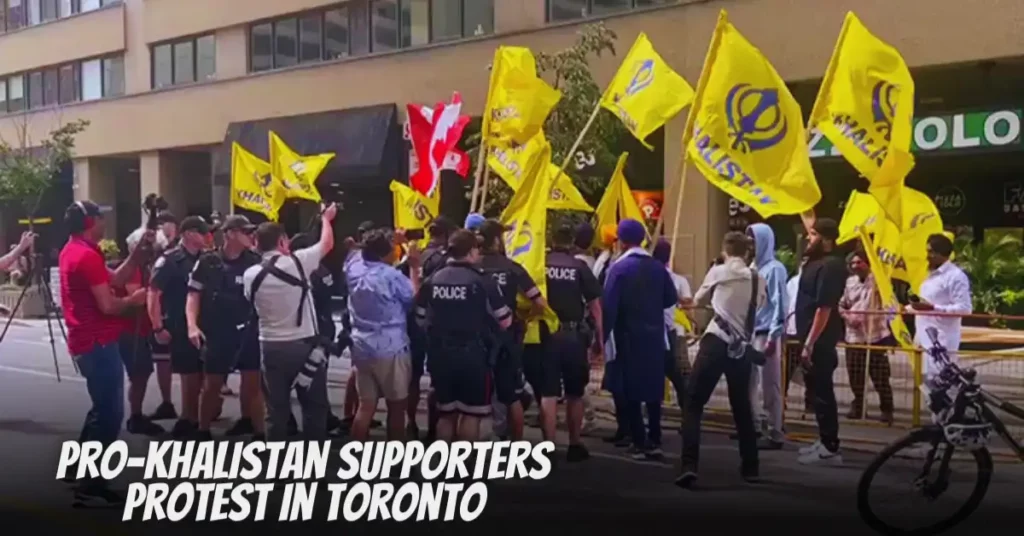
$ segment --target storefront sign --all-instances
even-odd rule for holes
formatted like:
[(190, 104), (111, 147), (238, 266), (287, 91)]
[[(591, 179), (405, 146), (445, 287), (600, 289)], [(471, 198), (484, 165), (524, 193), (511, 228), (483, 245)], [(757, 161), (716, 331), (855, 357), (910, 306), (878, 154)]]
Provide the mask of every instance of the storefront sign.
[[(1011, 109), (957, 114), (942, 116), (931, 116), (915, 118), (912, 152), (939, 152), (985, 148), (1002, 148), (1021, 145), (1021, 127), (1024, 114), (1021, 109)], [(811, 134), (810, 149), (810, 158), (833, 157), (841, 156), (832, 143), (815, 129)]]
[(941, 215), (945, 217), (950, 217), (959, 215), (966, 206), (967, 198), (962, 190), (953, 186), (947, 186), (942, 188), (934, 195), (933, 200)]
[(663, 204), (663, 192), (659, 191), (633, 191), (633, 195), (640, 209), (643, 213), (648, 221), (656, 221), (660, 216)]

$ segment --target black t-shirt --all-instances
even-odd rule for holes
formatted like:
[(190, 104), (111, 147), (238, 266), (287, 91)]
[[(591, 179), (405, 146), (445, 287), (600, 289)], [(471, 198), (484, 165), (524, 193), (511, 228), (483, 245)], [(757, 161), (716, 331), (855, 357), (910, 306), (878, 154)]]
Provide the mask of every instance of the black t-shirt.
[(429, 277), (442, 268), (446, 266), (449, 256), (446, 249), (442, 246), (436, 245), (429, 245), (421, 252), (421, 273), (424, 280)]
[(546, 256), (546, 279), (548, 294), (548, 303), (561, 321), (568, 322), (582, 322), (585, 317), (584, 305), (601, 297), (602, 290), (593, 273), (586, 263), (565, 250), (552, 250)]
[(186, 325), (185, 318), (185, 304), (189, 277), (199, 255), (193, 255), (183, 248), (179, 246), (169, 250), (158, 259), (154, 265), (151, 278), (150, 286), (154, 289), (161, 291), (161, 303), (165, 326), (171, 330), (184, 330)]
[(226, 334), (231, 329), (248, 323), (252, 316), (252, 306), (245, 296), (243, 278), (247, 269), (262, 262), (259, 254), (251, 251), (243, 251), (237, 257), (230, 259), (225, 256), (222, 250), (203, 254), (195, 264), (188, 283), (189, 292), (197, 292), (201, 295), (200, 325), (208, 336), (214, 337), (223, 330)]
[(479, 267), (494, 279), (497, 284), (506, 305), (511, 310), (515, 311), (517, 294), (521, 293), (528, 299), (532, 300), (541, 294), (535, 282), (523, 266), (502, 254), (485, 254), (480, 261)]
[(821, 307), (831, 307), (832, 311), (827, 324), (817, 343), (833, 347), (843, 339), (844, 326), (837, 307), (845, 291), (845, 286), (848, 273), (844, 260), (839, 255), (827, 255), (819, 259), (811, 260), (803, 267), (799, 281), (795, 309), (797, 333), (800, 341), (805, 341), (810, 331), (816, 310)]

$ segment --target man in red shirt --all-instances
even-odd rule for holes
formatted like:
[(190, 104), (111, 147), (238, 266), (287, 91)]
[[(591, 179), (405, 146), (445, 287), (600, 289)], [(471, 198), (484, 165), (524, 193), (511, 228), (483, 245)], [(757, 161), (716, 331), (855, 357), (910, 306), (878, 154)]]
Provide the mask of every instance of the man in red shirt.
[[(68, 350), (85, 379), (92, 406), (86, 417), (80, 441), (97, 441), (107, 446), (117, 440), (124, 416), (124, 375), (118, 344), (124, 323), (120, 316), (128, 307), (144, 305), (146, 294), (141, 288), (125, 298), (115, 297), (111, 287), (122, 285), (137, 265), (139, 255), (133, 255), (114, 273), (108, 270), (98, 244), (105, 231), (103, 213), (98, 205), (88, 201), (77, 201), (65, 211), (65, 224), (71, 235), (58, 257), (63, 311), (67, 328)], [(75, 496), (76, 506), (122, 504), (123, 498), (108, 488), (107, 482), (97, 479), (81, 481)]]

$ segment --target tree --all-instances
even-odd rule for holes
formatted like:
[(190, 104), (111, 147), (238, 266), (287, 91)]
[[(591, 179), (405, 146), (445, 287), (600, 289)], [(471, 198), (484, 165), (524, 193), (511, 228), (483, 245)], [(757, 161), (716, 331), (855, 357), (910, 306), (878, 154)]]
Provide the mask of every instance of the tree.
[[(538, 74), (563, 94), (561, 99), (545, 122), (544, 132), (552, 147), (552, 163), (560, 165), (594, 110), (603, 93), (603, 88), (597, 84), (591, 73), (589, 61), (605, 54), (615, 55), (616, 34), (602, 23), (586, 25), (578, 32), (576, 41), (571, 47), (554, 53), (536, 52)], [(617, 117), (609, 113), (600, 113), (584, 138), (566, 172), (591, 204), (596, 205), (608, 181), (607, 170), (614, 169), (618, 157), (622, 138), (629, 135)], [(484, 210), (487, 215), (498, 215), (511, 198), (512, 190), (492, 172), (488, 182), (488, 195)], [(560, 222), (584, 220), (587, 216), (582, 213), (563, 211), (551, 211), (548, 218), (555, 226)], [(467, 139), (465, 146), (473, 159), (477, 159), (480, 137), (478, 133)], [(473, 188), (470, 180), (467, 188)]]
[(35, 217), (42, 196), (50, 187), (55, 177), (74, 155), (75, 137), (86, 129), (88, 121), (78, 120), (63, 124), (49, 133), (49, 137), (36, 143), (29, 135), (29, 124), (27, 119), (16, 126), (17, 138), (12, 144), (9, 140), (0, 138), (0, 202), (17, 205), (25, 215), (31, 218)]

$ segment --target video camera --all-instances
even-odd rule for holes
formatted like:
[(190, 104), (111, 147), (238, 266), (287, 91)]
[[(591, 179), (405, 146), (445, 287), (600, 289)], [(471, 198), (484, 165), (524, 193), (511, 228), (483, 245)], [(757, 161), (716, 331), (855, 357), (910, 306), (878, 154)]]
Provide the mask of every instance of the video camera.
[(158, 228), (158, 216), (161, 211), (167, 210), (169, 206), (166, 200), (161, 196), (155, 193), (150, 193), (144, 198), (143, 207), (147, 213), (146, 229), (155, 230)]

